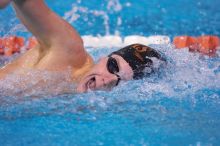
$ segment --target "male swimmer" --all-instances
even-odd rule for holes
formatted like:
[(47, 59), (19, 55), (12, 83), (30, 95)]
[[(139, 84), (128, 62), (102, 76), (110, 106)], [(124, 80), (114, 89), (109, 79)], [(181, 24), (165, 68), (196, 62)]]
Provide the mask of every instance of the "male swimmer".
[(61, 72), (70, 68), (72, 73), (70, 79), (73, 82), (77, 84), (76, 91), (79, 93), (85, 92), (89, 90), (106, 89), (110, 89), (118, 85), (123, 80), (127, 80), (143, 78), (144, 76), (154, 72), (154, 63), (155, 59), (165, 63), (165, 60), (157, 51), (147, 46), (140, 44), (136, 44), (130, 45), (112, 53), (106, 57), (101, 58), (97, 64), (94, 64), (93, 60), (84, 48), (82, 39), (75, 29), (69, 24), (46, 6), (43, 0), (0, 0), (0, 8), (4, 8), (11, 2), (16, 12), (18, 17), (30, 32), (35, 36), (39, 43), (37, 47), (31, 49), (17, 59), (10, 63), (0, 69), (0, 79), (4, 78), (8, 75), (15, 72), (21, 72), (25, 77), (25, 73), (21, 70), (31, 69)]

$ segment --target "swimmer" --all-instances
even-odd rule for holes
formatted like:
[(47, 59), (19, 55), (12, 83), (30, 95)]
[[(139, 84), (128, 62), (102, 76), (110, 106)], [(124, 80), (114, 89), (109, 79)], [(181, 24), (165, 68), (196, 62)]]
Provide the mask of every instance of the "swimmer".
[(94, 64), (92, 57), (85, 50), (82, 39), (76, 30), (67, 22), (47, 7), (43, 0), (0, 0), (0, 8), (3, 8), (12, 3), (18, 17), (28, 30), (35, 36), (39, 43), (38, 46), (31, 49), (17, 59), (6, 65), (0, 69), (0, 79), (4, 79), (8, 75), (15, 72), (19, 72), (26, 74), (21, 70), (31, 69), (61, 72), (70, 68), (72, 73), (70, 79), (72, 82), (77, 83), (76, 92), (81, 93), (86, 92), (89, 90), (108, 90), (118, 85), (121, 81), (125, 81), (133, 79), (139, 79), (154, 72), (154, 67), (155, 59), (165, 63), (165, 59), (154, 49), (141, 44), (135, 44), (127, 46), (119, 50), (114, 52), (107, 56), (100, 59), (98, 63)]

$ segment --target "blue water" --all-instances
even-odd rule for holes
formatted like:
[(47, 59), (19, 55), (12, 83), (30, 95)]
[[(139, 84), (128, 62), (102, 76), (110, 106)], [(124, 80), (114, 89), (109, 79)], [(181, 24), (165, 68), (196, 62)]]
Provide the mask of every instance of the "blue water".
[[(0, 97), (0, 145), (14, 145), (18, 146), (29, 145), (37, 146), (60, 145), (78, 145), (83, 146), (92, 145), (151, 145), (163, 145), (184, 146), (188, 145), (205, 146), (220, 146), (220, 140), (220, 57), (211, 58), (197, 54), (190, 53), (186, 50), (174, 50), (170, 45), (152, 45), (167, 55), (168, 63), (168, 67), (149, 77), (142, 80), (124, 82), (110, 92), (99, 91), (82, 94), (67, 94), (50, 97), (49, 95), (40, 98), (20, 97)], [(127, 0), (113, 1), (115, 0), (104, 1), (98, 0), (90, 2), (86, 1), (60, 1), (46, 0), (51, 8), (62, 16), (78, 29), (81, 35), (119, 35), (123, 37), (134, 34), (139, 35), (146, 35), (163, 34), (172, 37), (176, 35), (188, 34), (192, 35), (211, 34), (220, 35), (220, 16), (218, 8), (220, 2), (213, 0), (210, 1), (200, 0), (191, 1), (187, 0), (183, 1), (177, 0), (174, 2), (169, 0), (165, 1), (156, 0), (152, 2), (144, 1)], [(12, 11), (11, 6), (5, 10), (1, 11), (0, 20), (0, 32), (1, 36), (17, 34), (27, 37), (31, 35), (19, 24)], [(111, 52), (112, 49), (103, 48), (101, 49), (87, 48), (87, 50), (96, 59)], [(77, 9), (76, 14), (71, 13), (72, 7)], [(69, 16), (76, 16), (77, 13), (80, 17), (76, 20)], [(1, 64), (8, 59), (1, 57)], [(216, 54), (220, 55), (219, 50)]]
[[(190, 35), (198, 35), (207, 34), (220, 35), (220, 11), (219, 9), (220, 1), (216, 0), (174, 0), (176, 1), (168, 0), (164, 1), (158, 0), (151, 1), (143, 0), (97, 0), (90, 2), (83, 0), (65, 0), (65, 2), (50, 0), (46, 0), (49, 6), (60, 15), (63, 16), (73, 8), (78, 16), (81, 16), (75, 21), (70, 23), (75, 26), (81, 35), (105, 35), (106, 33), (113, 34), (119, 32), (120, 35), (125, 36), (133, 34), (142, 35), (147, 35), (160, 34), (172, 36), (185, 34)], [(14, 25), (18, 23), (18, 19), (13, 19), (15, 15), (11, 10), (11, 8), (9, 8), (1, 12), (0, 19), (0, 30), (5, 30), (0, 32), (1, 36), (5, 35), (5, 32), (14, 34), (14, 32), (8, 32)], [(19, 29), (17, 29), (17, 33), (27, 35)], [(105, 20), (109, 28), (110, 29), (106, 29)], [(94, 13), (98, 12), (100, 13), (95, 15)]]

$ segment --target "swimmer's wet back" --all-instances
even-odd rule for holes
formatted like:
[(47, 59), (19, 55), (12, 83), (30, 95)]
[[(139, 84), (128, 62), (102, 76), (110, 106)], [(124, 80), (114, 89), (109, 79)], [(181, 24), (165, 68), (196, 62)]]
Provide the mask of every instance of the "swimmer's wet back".
[(121, 56), (131, 67), (134, 73), (133, 78), (135, 79), (139, 79), (150, 74), (154, 72), (154, 60), (156, 59), (164, 63), (166, 62), (166, 59), (162, 57), (162, 56), (159, 52), (152, 48), (144, 45), (142, 44), (132, 44), (110, 54), (109, 56), (113, 55), (114, 54)]

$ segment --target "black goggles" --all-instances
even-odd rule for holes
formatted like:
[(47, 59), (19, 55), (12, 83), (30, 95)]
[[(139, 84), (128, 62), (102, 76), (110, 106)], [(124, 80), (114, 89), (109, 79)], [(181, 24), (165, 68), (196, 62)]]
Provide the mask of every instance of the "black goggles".
[(121, 79), (121, 77), (117, 74), (119, 71), (119, 67), (116, 59), (110, 56), (107, 57), (109, 57), (107, 61), (107, 70), (112, 74), (116, 75), (117, 77), (117, 81), (115, 86), (117, 86), (119, 83)]

